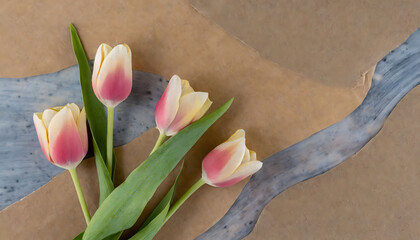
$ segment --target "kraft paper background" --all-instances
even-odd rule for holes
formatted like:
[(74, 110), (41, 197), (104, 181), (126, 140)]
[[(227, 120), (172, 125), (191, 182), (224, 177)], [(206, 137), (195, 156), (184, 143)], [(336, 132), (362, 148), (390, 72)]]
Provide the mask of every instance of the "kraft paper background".
[[(352, 2), (351, 10), (336, 14), (341, 9), (328, 1), (317, 1), (325, 4), (312, 4), (312, 10), (296, 16), (294, 11), (281, 11), (284, 20), (279, 27), (291, 30), (283, 32), (290, 40), (285, 51), (284, 42), (279, 41), (276, 62), (240, 41), (211, 20), (203, 16), (185, 0), (139, 1), (24, 1), (3, 2), (0, 8), (0, 76), (5, 77), (22, 77), (57, 71), (76, 63), (71, 47), (68, 23), (73, 22), (78, 29), (89, 58), (93, 58), (98, 45), (103, 42), (113, 45), (124, 41), (132, 48), (134, 69), (152, 72), (168, 78), (175, 73), (189, 80), (195, 89), (208, 92), (216, 107), (234, 95), (235, 101), (230, 110), (211, 128), (186, 157), (185, 168), (180, 180), (179, 195), (201, 176), (201, 161), (205, 154), (240, 127), (247, 131), (247, 144), (262, 159), (303, 139), (343, 118), (361, 102), (370, 84), (369, 74), (362, 75), (388, 52), (399, 45), (419, 24), (419, 14), (400, 5), (416, 6), (415, 1), (400, 2), (393, 4), (376, 1), (371, 6), (358, 1)], [(420, 89), (415, 89), (398, 105), (387, 121), (382, 131), (358, 154), (327, 173), (295, 186), (276, 197), (263, 212), (254, 230), (246, 239), (411, 239), (420, 234), (420, 168), (418, 143), (420, 139)], [(0, 212), (0, 232), (5, 239), (71, 239), (85, 228), (85, 223), (68, 173), (63, 173), (29, 196)], [(246, 182), (222, 189), (205, 186), (192, 196), (157, 235), (156, 239), (192, 239), (210, 227), (226, 212)], [(117, 169), (117, 178), (120, 183), (149, 153), (157, 136), (157, 130), (151, 130), (116, 151), (119, 162)], [(98, 191), (94, 161), (87, 158), (77, 170), (92, 214), (97, 207)], [(304, 24), (306, 19), (318, 19), (331, 11), (335, 14), (330, 25), (320, 24), (318, 32)], [(157, 193), (151, 205), (156, 204), (169, 185), (168, 181)], [(298, 9), (303, 2), (283, 2), (285, 9)], [(312, 44), (314, 35), (318, 39), (315, 51), (300, 48)], [(247, 6), (238, 3), (238, 12)], [(384, 22), (385, 16), (389, 16), (393, 20)], [(367, 16), (362, 19), (358, 23), (357, 16)], [(301, 34), (297, 38), (290, 31)], [(378, 29), (387, 29), (385, 35)], [(333, 47), (323, 41), (338, 45)], [(404, 18), (395, 17), (397, 12)]]

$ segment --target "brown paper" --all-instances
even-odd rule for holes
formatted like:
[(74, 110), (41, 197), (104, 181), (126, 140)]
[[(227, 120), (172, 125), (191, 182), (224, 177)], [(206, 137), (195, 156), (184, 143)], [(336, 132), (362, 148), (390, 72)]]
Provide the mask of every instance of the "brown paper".
[[(76, 63), (71, 47), (68, 23), (75, 23), (90, 58), (94, 57), (97, 46), (104, 41), (112, 45), (124, 41), (132, 48), (134, 68), (159, 74), (168, 78), (175, 73), (190, 81), (195, 89), (209, 92), (216, 107), (233, 96), (236, 100), (231, 108), (203, 137), (186, 157), (185, 168), (180, 180), (177, 198), (201, 176), (201, 161), (205, 154), (239, 128), (246, 129), (248, 146), (256, 151), (258, 158), (262, 159), (286, 147), (343, 118), (361, 102), (370, 81), (359, 81), (360, 85), (354, 88), (336, 87), (306, 78), (296, 68), (280, 66), (262, 57), (259, 53), (245, 45), (199, 14), (185, 1), (86, 1), (41, 2), (28, 0), (5, 3), (0, 10), (0, 49), (4, 57), (0, 59), (0, 73), (2, 77), (27, 76), (56, 71)], [(420, 234), (420, 210), (418, 188), (420, 169), (417, 159), (420, 149), (415, 145), (418, 141), (420, 104), (415, 100), (420, 91), (414, 90), (398, 106), (377, 137), (353, 158), (325, 174), (295, 186), (275, 198), (263, 212), (255, 229), (247, 239), (408, 239)], [(62, 173), (39, 190), (0, 212), (0, 231), (3, 239), (71, 239), (85, 228), (83, 217), (68, 173)], [(228, 209), (247, 181), (228, 188), (216, 188), (205, 186), (189, 199), (162, 229), (155, 239), (192, 239), (215, 223)], [(117, 168), (117, 181), (121, 182), (147, 155), (157, 137), (157, 130), (151, 130), (116, 151), (119, 162)], [(337, 42), (350, 37), (357, 43), (349, 47), (366, 58), (354, 58), (351, 54), (343, 64), (357, 63), (369, 69), (372, 59), (379, 60), (391, 44), (396, 46), (410, 31), (375, 40), (382, 53), (374, 55), (358, 45), (368, 41), (369, 35), (355, 31), (353, 35), (336, 35)], [(77, 169), (92, 214), (97, 207), (98, 191), (94, 161), (89, 158)], [(325, 47), (325, 55), (308, 54), (308, 58), (320, 58), (321, 62), (334, 55), (336, 50)], [(172, 176), (158, 192), (146, 212), (158, 201), (169, 185)], [(389, 28), (406, 24), (404, 20), (396, 19)], [(366, 23), (376, 27), (378, 20), (372, 16)], [(354, 69), (344, 77), (357, 75), (362, 69)], [(331, 75), (338, 74), (332, 68)], [(379, 7), (378, 14), (384, 14)]]
[(407, 38), (409, 34), (419, 27), (420, 18), (418, 1), (366, 1), (362, 0), (342, 1), (334, 1), (322, 0), (291, 3), (287, 0), (238, 0), (234, 1), (226, 0), (189, 0), (198, 11), (250, 46), (255, 49), (265, 57), (279, 64), (314, 80), (329, 85), (343, 87), (352, 87), (358, 78), (368, 67), (376, 64), (380, 56), (386, 55), (391, 49), (395, 48)]

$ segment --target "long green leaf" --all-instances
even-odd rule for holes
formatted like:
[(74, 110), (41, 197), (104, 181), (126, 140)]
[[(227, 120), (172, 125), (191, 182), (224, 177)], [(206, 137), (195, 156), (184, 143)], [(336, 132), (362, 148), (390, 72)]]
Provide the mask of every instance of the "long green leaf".
[(131, 240), (152, 240), (153, 238), (161, 228), (164, 225), (165, 219), (170, 208), (176, 189), (177, 184), (180, 174), (182, 170), (182, 166), (175, 181), (172, 187), (161, 201), (155, 208), (154, 210), (146, 220), (142, 227), (134, 236), (129, 239)]
[(84, 233), (83, 231), (82, 233), (81, 233), (74, 238), (72, 239), (75, 240), (82, 240)]
[[(121, 230), (121, 232), (114, 234), (105, 238), (104, 240), (118, 240), (121, 236), (123, 232)], [(84, 231), (82, 232), (74, 238), (72, 239), (75, 240), (81, 240), (83, 239)]]
[[(79, 65), (80, 81), (83, 99), (87, 117), (94, 142), (97, 148), (95, 152), (96, 159), (98, 163), (98, 158), (103, 160), (103, 156), (106, 156), (106, 131), (107, 123), (105, 111), (103, 104), (98, 100), (93, 91), (91, 80), (91, 70), (84, 49), (75, 28), (71, 23), (70, 27), (71, 31), (71, 36), (74, 52)], [(106, 193), (110, 193), (113, 189), (110, 188), (109, 179), (110, 178), (112, 183), (113, 176), (109, 176), (104, 175), (103, 167), (106, 166), (104, 161), (104, 164), (97, 164), (97, 168), (101, 193), (101, 201), (106, 197)], [(98, 154), (102, 155), (98, 156)]]
[[(84, 49), (78, 36), (77, 31), (74, 26), (70, 23), (70, 29), (73, 48), (75, 55), (79, 65), (80, 81), (83, 100), (87, 117), (92, 135), (94, 152), (100, 190), (100, 195), (99, 204), (101, 204), (108, 195), (113, 191), (114, 187), (112, 179), (114, 178), (110, 176), (102, 156), (106, 156), (106, 119), (105, 109), (101, 102), (97, 99), (92, 89), (91, 76), (91, 70)], [(84, 232), (75, 237), (76, 240), (82, 239)], [(113, 235), (111, 239), (118, 239), (121, 233)], [(115, 164), (113, 167), (113, 174), (115, 171)]]
[(102, 157), (102, 154), (98, 151), (100, 151), (97, 145), (95, 140), (93, 138), (93, 143), (95, 158), (95, 160), (97, 168), (98, 179), (99, 183), (100, 191), (99, 205), (103, 204), (102, 203), (114, 189), (114, 187), (113, 183), (109, 174), (109, 172)]
[(97, 210), (86, 230), (83, 239), (86, 240), (100, 240), (112, 234), (129, 228), (134, 225), (147, 203), (153, 195), (157, 188), (178, 163), (181, 159), (191, 148), (211, 125), (227, 111), (233, 100), (233, 98), (218, 109), (190, 125), (168, 140), (160, 147), (144, 162), (140, 166), (133, 170), (126, 180), (109, 195)]

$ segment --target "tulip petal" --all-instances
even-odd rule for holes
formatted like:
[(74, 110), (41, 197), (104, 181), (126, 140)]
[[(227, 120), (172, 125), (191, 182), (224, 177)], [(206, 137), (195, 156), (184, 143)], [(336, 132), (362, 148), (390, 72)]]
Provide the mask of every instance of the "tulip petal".
[(43, 114), (41, 113), (34, 113), (33, 115), (33, 119), (39, 142), (42, 150), (44, 154), (49, 161), (53, 163), (50, 156), (49, 149), (47, 128), (46, 127), (41, 119)]
[(174, 119), (176, 115), (179, 108), (179, 102), (181, 95), (181, 79), (175, 74), (170, 80), (168, 85), (159, 101), (158, 102), (155, 109), (155, 118), (157, 127), (161, 132), (165, 132), (168, 128)]
[(256, 152), (255, 152), (251, 150), (250, 151), (250, 161), (255, 161), (256, 159)]
[(66, 105), (71, 111), (75, 122), (77, 122), (78, 116), (79, 118), (80, 111), (79, 107), (74, 103), (70, 103), (72, 104), (68, 104)]
[(92, 87), (96, 96), (99, 98), (97, 99), (101, 99), (97, 91), (97, 78), (103, 62), (105, 58), (109, 53), (112, 49), (112, 47), (106, 44), (102, 43), (97, 50), (94, 62), (92, 78)]
[(194, 92), (194, 89), (190, 86), (189, 81), (185, 80), (181, 80), (181, 87), (182, 91), (181, 92), (181, 96), (183, 96), (190, 93)]
[(249, 149), (246, 148), (243, 160), (242, 159), (242, 164), (250, 161), (250, 153)]
[(227, 187), (232, 185), (255, 173), (256, 172), (261, 169), (263, 163), (260, 161), (251, 161), (241, 165), (230, 177), (221, 182), (219, 182), (215, 184), (214, 185), (218, 187)]
[(131, 51), (129, 47), (124, 44), (120, 44), (113, 48), (105, 58), (99, 71), (96, 84), (97, 88), (97, 92), (100, 97), (101, 102), (108, 107), (114, 107), (126, 99), (129, 95), (131, 91), (132, 87), (132, 74)]
[(85, 153), (86, 154), (88, 150), (88, 136), (87, 132), (86, 115), (85, 108), (83, 107), (81, 111), (77, 120), (77, 124), (79, 136), (80, 136), (81, 140)]
[(199, 111), (197, 112), (192, 121), (196, 121), (202, 117), (208, 110), (212, 104), (212, 100), (211, 102), (209, 98), (207, 98), (205, 102)]
[(46, 109), (42, 114), (42, 121), (47, 129), (50, 124), (51, 119), (55, 116), (58, 111), (54, 109)]
[(76, 124), (72, 113), (69, 107), (65, 106), (53, 117), (50, 124), (48, 128), (48, 133), (50, 152), (51, 159), (53, 159), (54, 164), (60, 167), (67, 169), (71, 169), (76, 167), (84, 157), (86, 153), (83, 146), (82, 141), (79, 135), (78, 129)]
[(240, 165), (244, 156), (246, 148), (245, 145), (245, 138), (238, 138), (228, 142), (223, 143), (218, 146), (208, 154), (204, 159), (202, 164), (203, 172), (203, 179), (207, 179), (214, 184), (223, 181), (233, 174)]
[(227, 142), (233, 141), (240, 138), (245, 138), (245, 131), (242, 129), (238, 129), (234, 134), (230, 136), (228, 140), (224, 141)]
[(174, 135), (188, 125), (193, 122), (194, 117), (200, 110), (203, 106), (205, 102), (208, 97), (208, 93), (202, 92), (193, 92), (188, 94), (181, 97), (179, 103), (179, 108), (174, 119), (166, 132), (166, 136), (172, 136)]

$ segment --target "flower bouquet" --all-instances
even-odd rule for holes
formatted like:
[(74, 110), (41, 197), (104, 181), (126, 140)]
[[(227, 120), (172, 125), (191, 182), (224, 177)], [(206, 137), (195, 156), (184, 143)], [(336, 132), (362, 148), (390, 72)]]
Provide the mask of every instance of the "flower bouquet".
[[(86, 222), (86, 230), (74, 238), (87, 240), (110, 239), (119, 239), (123, 231), (132, 227), (136, 222), (158, 187), (209, 127), (225, 113), (232, 103), (233, 98), (212, 112), (206, 115), (212, 104), (208, 93), (195, 91), (188, 82), (175, 75), (171, 78), (166, 89), (157, 104), (155, 110), (156, 126), (160, 133), (155, 145), (148, 158), (132, 171), (122, 184), (115, 188), (114, 182), (116, 162), (113, 145), (114, 109), (129, 96), (132, 86), (132, 59), (130, 47), (123, 43), (114, 47), (102, 43), (97, 50), (92, 71), (75, 28), (71, 24), (71, 34), (74, 51), (79, 65), (80, 81), (84, 107), (80, 108), (73, 103), (58, 107), (53, 107), (34, 114), (33, 119), (42, 150), (48, 160), (57, 166), (69, 170)], [(192, 194), (205, 184), (216, 187), (227, 187), (240, 181), (258, 171), (262, 166), (262, 162), (257, 160), (255, 152), (248, 149), (245, 143), (245, 130), (239, 129), (231, 137), (208, 153), (202, 161), (202, 177), (196, 182), (177, 200), (173, 200), (176, 190), (177, 178), (170, 189), (148, 217), (139, 230), (131, 239), (152, 239), (159, 230)], [(87, 153), (90, 145), (93, 149), (100, 188), (99, 207), (93, 216), (90, 215), (78, 178), (76, 169)], [(91, 144), (89, 144), (88, 129), (91, 134)]]

